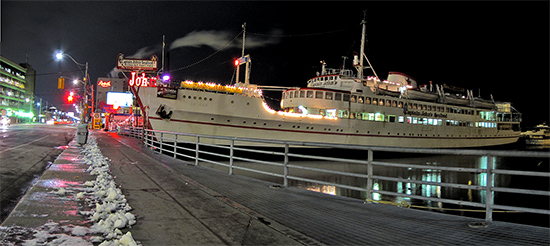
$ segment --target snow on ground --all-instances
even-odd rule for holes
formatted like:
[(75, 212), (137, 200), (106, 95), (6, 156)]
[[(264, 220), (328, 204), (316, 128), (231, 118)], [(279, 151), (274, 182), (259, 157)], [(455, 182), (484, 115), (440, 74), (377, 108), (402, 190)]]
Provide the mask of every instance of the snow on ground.
[(125, 197), (117, 186), (110, 172), (108, 158), (104, 157), (97, 145), (95, 137), (89, 135), (87, 144), (80, 151), (83, 163), (89, 165), (87, 172), (98, 177), (93, 181), (86, 181), (83, 188), (59, 188), (51, 193), (62, 196), (70, 196), (82, 202), (86, 206), (81, 208), (80, 213), (88, 219), (92, 226), (88, 227), (69, 225), (64, 225), (51, 221), (37, 228), (25, 228), (21, 227), (1, 228), (3, 231), (7, 231), (10, 236), (8, 245), (73, 245), (77, 246), (84, 245), (99, 245), (103, 246), (126, 245), (142, 245), (134, 240), (130, 231), (123, 233), (120, 229), (129, 228), (137, 222), (135, 216), (129, 212), (132, 208), (128, 204)]

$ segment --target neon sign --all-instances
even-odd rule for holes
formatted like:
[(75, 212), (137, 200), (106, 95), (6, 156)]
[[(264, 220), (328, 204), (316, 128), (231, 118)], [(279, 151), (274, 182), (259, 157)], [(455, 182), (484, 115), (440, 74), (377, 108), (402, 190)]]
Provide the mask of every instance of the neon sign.
[(111, 87), (111, 81), (107, 81), (99, 80), (98, 83), (98, 85), (104, 88)]
[(132, 72), (131, 73), (131, 77), (128, 83), (129, 86), (146, 87), (155, 87), (156, 85), (156, 77), (146, 77), (145, 73), (142, 73), (141, 76), (137, 76), (136, 78), (136, 72), (134, 71)]

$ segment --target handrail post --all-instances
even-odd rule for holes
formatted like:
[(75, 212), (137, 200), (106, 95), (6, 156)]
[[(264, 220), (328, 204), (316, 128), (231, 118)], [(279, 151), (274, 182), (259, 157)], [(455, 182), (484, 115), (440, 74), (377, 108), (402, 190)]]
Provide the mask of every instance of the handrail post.
[(173, 134), (175, 135), (174, 142), (174, 151), (173, 149), (174, 153), (174, 157), (172, 158), (176, 159), (177, 157), (177, 138), (178, 134)]
[(233, 164), (234, 148), (234, 140), (231, 140), (230, 143), (230, 154), (229, 159), (230, 157), (229, 162), (229, 175), (233, 175)]
[(370, 149), (368, 151), (368, 155), (367, 174), (367, 192), (366, 196), (367, 198), (367, 203), (372, 203), (373, 197), (373, 164), (372, 166), (373, 158), (373, 151), (374, 150)]
[(161, 132), (160, 137), (160, 149), (159, 147), (160, 154), (162, 154), (163, 142), (163, 132)]
[(492, 173), (493, 166), (493, 162), (494, 158), (492, 155), (488, 155), (487, 158), (487, 162), (486, 189), (486, 215), (485, 220), (486, 222), (490, 222), (492, 221), (493, 201), (492, 186), (493, 188), (493, 171)]
[(199, 164), (199, 144), (200, 138), (198, 135), (196, 138), (195, 158), (195, 166), (198, 166)]
[(285, 144), (284, 161), (284, 180), (283, 186), (287, 187), (288, 185), (288, 164), (289, 160), (288, 156), (289, 150), (289, 144)]

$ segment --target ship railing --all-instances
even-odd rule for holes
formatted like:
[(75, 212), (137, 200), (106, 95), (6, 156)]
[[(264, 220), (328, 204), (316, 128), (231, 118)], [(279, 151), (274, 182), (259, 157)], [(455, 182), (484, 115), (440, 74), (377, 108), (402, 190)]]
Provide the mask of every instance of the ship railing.
[[(283, 186), (289, 186), (289, 181), (299, 181), (340, 188), (366, 193), (366, 202), (371, 203), (383, 202), (375, 200), (375, 196), (385, 195), (395, 197), (402, 197), (432, 202), (453, 204), (458, 207), (467, 206), (480, 208), (485, 211), (485, 221), (492, 222), (494, 210), (503, 210), (497, 212), (520, 212), (550, 215), (550, 209), (547, 204), (537, 207), (532, 204), (521, 204), (526, 206), (494, 204), (493, 196), (495, 192), (517, 194), (541, 197), (541, 201), (548, 201), (550, 193), (544, 185), (540, 188), (547, 190), (521, 189), (494, 186), (496, 175), (502, 175), (523, 176), (546, 179), (550, 178), (550, 172), (496, 169), (495, 157), (542, 158), (549, 160), (550, 152), (458, 149), (434, 149), (358, 146), (318, 143), (230, 137), (193, 134), (151, 130), (144, 130), (144, 145), (151, 149), (175, 158), (191, 161), (196, 166), (203, 165), (207, 163), (226, 167), (230, 176), (236, 169), (280, 178)], [(484, 158), (488, 164), (481, 168), (472, 168), (438, 165), (423, 165), (403, 163), (395, 163), (387, 160), (379, 161), (374, 159), (375, 152), (465, 156), (478, 156)], [(375, 186), (375, 181), (398, 182), (423, 186), (456, 188), (470, 191), (474, 190), (485, 194), (485, 201), (478, 202), (458, 200), (447, 198), (404, 193), (388, 190)], [(444, 172), (468, 173), (479, 176), (480, 184), (467, 184), (456, 182), (429, 181), (425, 180), (382, 175), (374, 172), (374, 167), (386, 167)], [(300, 161), (291, 162), (290, 158), (340, 163), (350, 163), (362, 165), (366, 168), (366, 173), (356, 173), (302, 165)], [(329, 182), (297, 175), (300, 171), (317, 172), (329, 175), (338, 175), (366, 180), (366, 187), (334, 182)], [(340, 156), (323, 156), (299, 153), (293, 150), (302, 150), (309, 148), (320, 148), (348, 150), (365, 153), (361, 158), (347, 158)], [(254, 145), (276, 147), (267, 149), (262, 148), (242, 147), (247, 143), (250, 147)], [(251, 163), (263, 166), (268, 168), (252, 167)], [(253, 157), (260, 154), (270, 157), (266, 158)], [(219, 144), (207, 143), (212, 141), (223, 142)], [(432, 210), (440, 210), (443, 208), (433, 207)], [(243, 152), (253, 156), (243, 155)]]

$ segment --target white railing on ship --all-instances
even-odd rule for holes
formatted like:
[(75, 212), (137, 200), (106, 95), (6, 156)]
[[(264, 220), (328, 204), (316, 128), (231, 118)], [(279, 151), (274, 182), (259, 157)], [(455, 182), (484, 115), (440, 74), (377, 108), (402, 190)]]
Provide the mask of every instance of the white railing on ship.
[[(367, 201), (373, 201), (373, 193), (398, 197), (405, 197), (421, 200), (484, 208), (486, 221), (493, 221), (493, 209), (550, 215), (550, 208), (543, 209), (493, 204), (493, 191), (538, 196), (550, 197), (550, 191), (499, 187), (494, 186), (494, 174), (507, 175), (518, 175), (532, 177), (543, 177), (550, 178), (550, 172), (541, 172), (494, 169), (492, 165), (488, 164), (486, 168), (470, 168), (407, 164), (375, 161), (373, 155), (375, 151), (386, 152), (454, 155), (483, 156), (487, 158), (488, 163), (493, 163), (493, 157), (550, 158), (550, 152), (521, 151), (472, 150), (458, 149), (431, 149), (354, 146), (317, 143), (241, 138), (203, 135), (161, 131), (138, 129), (123, 130), (123, 132), (136, 137), (146, 136), (143, 140), (146, 147), (157, 150), (161, 153), (170, 154), (173, 158), (182, 157), (192, 159), (197, 166), (202, 162), (228, 167), (231, 175), (234, 169), (248, 171), (283, 178), (283, 185), (288, 186), (288, 180), (294, 180), (338, 187), (367, 193)], [(374, 189), (374, 180), (401, 182), (473, 190), (485, 191), (486, 196), (485, 203), (472, 202), (442, 198), (428, 197)], [(426, 181), (374, 175), (372, 166), (396, 167), (414, 169), (428, 169), (455, 172), (486, 174), (485, 185), (475, 185)], [(367, 160), (316, 156), (292, 153), (290, 151), (290, 146), (350, 149), (368, 151)], [(367, 174), (351, 173), (296, 165), (289, 163), (289, 157), (295, 157), (319, 160), (359, 164), (367, 166)], [(290, 175), (289, 169), (300, 169), (367, 179), (367, 188), (353, 186), (311, 179)], [(280, 167), (282, 168), (282, 174), (253, 169), (234, 165), (236, 160)], [(284, 148), (284, 152), (269, 151), (235, 146), (235, 141), (262, 144), (277, 145)], [(235, 150), (283, 157), (279, 162), (253, 159), (233, 155)], [(229, 150), (229, 154), (223, 154), (201, 150), (200, 146), (206, 146)], [(201, 139), (213, 139), (226, 140), (228, 145), (217, 145), (201, 143)], [(203, 158), (200, 154), (228, 158), (228, 163)], [(194, 145), (191, 149), (180, 145), (184, 143)], [(182, 154), (181, 150), (194, 152), (193, 155)], [(143, 135), (137, 132), (143, 130)]]

